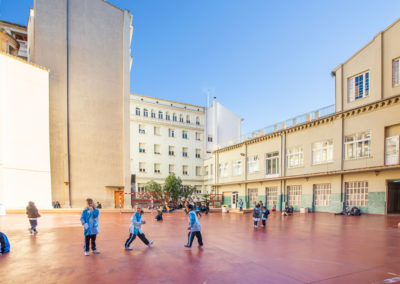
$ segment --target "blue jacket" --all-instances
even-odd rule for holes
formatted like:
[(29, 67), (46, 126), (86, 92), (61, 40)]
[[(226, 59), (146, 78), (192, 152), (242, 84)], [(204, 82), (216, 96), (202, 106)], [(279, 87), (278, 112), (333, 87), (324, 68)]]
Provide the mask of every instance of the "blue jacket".
[(8, 253), (10, 250), (10, 244), (7, 237), (4, 233), (0, 232), (0, 252), (3, 253)]
[(99, 211), (98, 209), (94, 209), (90, 211), (86, 208), (82, 213), (80, 220), (82, 224), (83, 225), (87, 224), (87, 228), (84, 229), (84, 235), (86, 236), (91, 235), (95, 235), (99, 233), (99, 225), (98, 221)]
[(191, 226), (191, 228), (190, 232), (192, 232), (201, 231), (201, 226), (197, 217), (197, 216), (196, 212), (192, 211), (191, 210), (188, 214), (189, 218), (189, 226)]
[(130, 233), (132, 233), (136, 235), (139, 233), (143, 234), (143, 232), (141, 229), (141, 225), (143, 224), (142, 215), (136, 212), (132, 217), (131, 220), (132, 223), (129, 229)]
[(239, 203), (239, 207), (243, 207), (243, 201), (240, 201)]

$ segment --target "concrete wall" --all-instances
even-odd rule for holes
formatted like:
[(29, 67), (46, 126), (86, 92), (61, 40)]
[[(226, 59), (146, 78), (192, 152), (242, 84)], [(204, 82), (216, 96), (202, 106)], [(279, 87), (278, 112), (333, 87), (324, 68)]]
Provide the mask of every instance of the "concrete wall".
[(91, 1), (69, 0), (52, 1), (48, 0), (36, 0), (34, 10), (34, 46), (32, 52), (32, 61), (50, 68), (50, 130), (51, 164), (53, 199), (74, 207), (83, 206), (85, 198), (91, 197), (109, 207), (114, 206), (114, 190), (130, 190), (129, 151), (129, 81), (130, 62), (131, 18), (129, 13), (100, 0)]
[(5, 204), (8, 209), (15, 209), (27, 207), (28, 201), (34, 201), (39, 208), (51, 208), (50, 153), (49, 136), (49, 74), (47, 70), (32, 65), (19, 59), (0, 53), (0, 203)]

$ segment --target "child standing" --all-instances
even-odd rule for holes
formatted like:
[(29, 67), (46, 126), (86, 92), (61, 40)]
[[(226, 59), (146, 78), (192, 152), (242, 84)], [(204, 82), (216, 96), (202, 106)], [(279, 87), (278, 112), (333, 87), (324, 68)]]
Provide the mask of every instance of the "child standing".
[(243, 211), (243, 202), (241, 199), (239, 203), (240, 211)]
[(0, 232), (0, 255), (5, 254), (3, 253), (8, 253), (10, 250), (10, 244), (7, 237), (4, 233)]
[(129, 246), (134, 240), (137, 236), (141, 239), (144, 244), (150, 247), (151, 247), (154, 242), (155, 241), (148, 241), (143, 232), (141, 229), (141, 225), (146, 223), (142, 218), (143, 211), (142, 211), (140, 206), (137, 207), (137, 212), (132, 216), (131, 220), (132, 224), (130, 226), (129, 231), (130, 235), (126, 242), (125, 243), (125, 249), (127, 250), (131, 250), (133, 249)]
[(39, 232), (36, 230), (37, 224), (37, 218), (41, 216), (40, 215), (38, 212), (38, 210), (35, 205), (34, 202), (30, 201), (28, 204), (28, 206), (26, 208), (26, 213), (28, 216), (31, 228), (27, 229), (29, 230), (31, 234), (36, 234)]
[(267, 210), (266, 206), (263, 206), (261, 213), (262, 213), (261, 219), (262, 221), (262, 226), (265, 227), (266, 225), (266, 221), (268, 217), (268, 216), (270, 213), (268, 209)]
[(260, 219), (261, 214), (260, 205), (261, 204), (257, 204), (254, 209), (253, 212), (253, 218), (254, 224), (254, 228), (258, 228), (258, 223)]
[(84, 227), (85, 242), (84, 247), (85, 252), (83, 253), (87, 256), (89, 256), (89, 246), (91, 242), (91, 247), (94, 254), (99, 254), (100, 252), (96, 248), (96, 236), (99, 232), (99, 222), (98, 224), (99, 210), (95, 206), (93, 201), (90, 197), (86, 201), (88, 207), (84, 209), (81, 215), (80, 221)]
[(203, 244), (201, 232), (201, 227), (195, 211), (193, 205), (189, 204), (187, 206), (189, 213), (188, 212), (189, 220), (189, 224), (188, 231), (189, 229), (188, 238), (188, 244), (183, 247), (187, 248), (191, 248), (195, 235), (198, 241), (199, 247), (199, 248), (203, 248)]

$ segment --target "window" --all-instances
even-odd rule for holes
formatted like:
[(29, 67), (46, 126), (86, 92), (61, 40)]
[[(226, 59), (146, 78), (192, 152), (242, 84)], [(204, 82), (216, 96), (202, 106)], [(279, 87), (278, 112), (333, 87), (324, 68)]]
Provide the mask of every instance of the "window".
[(320, 164), (325, 163), (332, 162), (333, 158), (333, 143), (331, 139), (327, 141), (313, 143), (312, 148), (312, 164)]
[(188, 148), (184, 147), (183, 146), (182, 153), (183, 158), (184, 157), (188, 157)]
[(139, 133), (141, 134), (145, 134), (145, 130), (143, 125), (139, 125)]
[(331, 188), (331, 184), (329, 183), (325, 183), (327, 184), (315, 184), (313, 185), (314, 193), (314, 204), (317, 206), (326, 206), (330, 205)]
[(186, 117), (186, 123), (190, 123), (190, 117), (188, 114)]
[(188, 135), (187, 131), (182, 131), (182, 138), (184, 139), (188, 139)]
[(213, 170), (214, 167), (212, 163), (210, 166), (210, 176), (213, 176), (214, 172), (214, 168)]
[(148, 110), (146, 109), (143, 110), (143, 115), (146, 117), (148, 117)]
[(183, 172), (182, 170), (183, 175), (188, 175), (188, 166), (186, 165), (183, 166)]
[(183, 124), (184, 120), (183, 115), (181, 114), (180, 113), (179, 122), (182, 122)]
[(160, 145), (158, 144), (154, 144), (154, 154), (155, 154), (159, 155), (160, 153)]
[(371, 137), (371, 133), (372, 132), (369, 131), (365, 132), (348, 136), (345, 137), (345, 159), (347, 160), (360, 158), (365, 157), (369, 157), (370, 155)]
[(301, 185), (296, 185), (292, 186), (287, 186), (288, 194), (288, 204), (291, 205), (301, 205), (302, 188)]
[(400, 86), (400, 60), (399, 58), (395, 60), (393, 62), (393, 87)]
[(303, 148), (301, 147), (294, 147), (290, 149), (289, 148), (287, 155), (287, 167), (290, 168), (299, 167), (304, 165), (304, 159)]
[(176, 113), (173, 113), (173, 121), (177, 121), (177, 118)]
[(138, 184), (138, 192), (145, 192), (145, 185), (143, 184)]
[(220, 163), (219, 166), (219, 177), (227, 177), (228, 175), (228, 163)]
[(207, 176), (208, 176), (209, 173), (208, 170), (209, 169), (208, 166), (205, 166), (204, 169), (204, 175)]
[(167, 111), (166, 116), (166, 120), (170, 120), (170, 115)]
[(174, 137), (174, 129), (169, 129), (169, 137)]
[(175, 172), (175, 166), (172, 164), (170, 164), (169, 167), (169, 174), (171, 174)]
[(365, 73), (358, 75), (348, 79), (348, 102), (352, 102), (352, 101), (360, 99), (369, 95), (369, 72), (365, 72)]
[(368, 204), (368, 182), (366, 181), (361, 181), (359, 182), (347, 182), (345, 183), (346, 195), (346, 206), (352, 207), (355, 206), (367, 206)]
[(151, 118), (155, 118), (156, 116), (155, 112), (152, 110), (151, 111)]
[(251, 189), (247, 190), (249, 191), (249, 201), (250, 205), (256, 205), (256, 204), (258, 201), (258, 190), (257, 188), (255, 189)]
[(197, 132), (196, 131), (195, 136), (196, 141), (200, 141), (201, 140), (200, 137), (200, 133)]
[(139, 116), (140, 116), (140, 108), (136, 108), (136, 115)]
[(170, 156), (174, 156), (174, 146), (169, 146), (169, 154)]
[(213, 138), (212, 135), (208, 135), (208, 137), (207, 141), (209, 142), (213, 142)]
[(201, 167), (200, 166), (196, 166), (196, 176), (201, 176)]
[(251, 156), (247, 158), (247, 161), (248, 173), (252, 173), (260, 171), (259, 170), (259, 160), (258, 155), (254, 155), (256, 156)]
[(278, 200), (277, 197), (277, 191), (278, 191), (277, 187), (266, 187), (266, 203), (269, 205), (276, 205)]
[(232, 176), (237, 176), (241, 174), (242, 162), (241, 160), (236, 160), (232, 162)]
[(145, 144), (143, 143), (139, 143), (139, 152), (141, 153), (145, 153)]
[(386, 149), (385, 154), (386, 158), (385, 160), (385, 164), (388, 165), (398, 164), (399, 162), (399, 136), (394, 136), (390, 137), (387, 137), (386, 140), (386, 145), (385, 149)]
[(200, 125), (200, 121), (199, 117), (196, 117), (196, 125)]
[(160, 128), (158, 127), (154, 127), (154, 135), (158, 135), (156, 136), (160, 135)]
[(161, 111), (159, 111), (158, 116), (159, 119), (163, 119), (163, 112)]
[(279, 173), (279, 152), (274, 152), (270, 153), (267, 153), (266, 156), (266, 175), (269, 176), (269, 175), (271, 176), (278, 175)]
[(201, 194), (202, 192), (202, 190), (200, 186), (195, 186), (195, 193), (197, 194)]
[(201, 150), (202, 149), (196, 149), (196, 153), (195, 156), (196, 158), (200, 158)]
[(154, 166), (154, 173), (160, 173), (160, 164), (159, 163), (155, 163)]
[(145, 167), (145, 163), (141, 162), (139, 162), (139, 172), (145, 173), (146, 171)]

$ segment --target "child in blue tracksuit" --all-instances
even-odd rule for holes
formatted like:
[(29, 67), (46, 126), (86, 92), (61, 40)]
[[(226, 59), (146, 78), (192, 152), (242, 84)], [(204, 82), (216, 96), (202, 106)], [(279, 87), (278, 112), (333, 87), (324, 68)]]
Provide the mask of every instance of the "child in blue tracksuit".
[(266, 206), (263, 206), (261, 211), (261, 215), (262, 225), (264, 228), (266, 225), (266, 221), (268, 217), (268, 216), (270, 213), (268, 209), (267, 210)]
[(83, 253), (87, 256), (89, 256), (89, 246), (91, 242), (92, 249), (93, 253), (97, 254), (101, 253), (96, 249), (96, 236), (99, 232), (99, 224), (98, 222), (99, 210), (96, 208), (92, 199), (89, 198), (86, 200), (87, 204), (87, 208), (85, 208), (81, 215), (80, 221), (84, 227), (85, 242), (84, 247), (85, 252)]
[(188, 212), (189, 220), (189, 225), (188, 230), (190, 230), (188, 234), (188, 244), (184, 246), (186, 247), (184, 248), (191, 248), (195, 235), (198, 241), (199, 247), (199, 248), (203, 248), (203, 244), (201, 232), (201, 226), (197, 217), (197, 215), (194, 209), (193, 205), (189, 204), (187, 206), (189, 213)]
[(10, 250), (10, 244), (7, 237), (4, 233), (0, 232), (0, 255), (5, 254), (3, 253), (8, 253)]
[(260, 219), (261, 215), (261, 213), (260, 204), (257, 204), (254, 209), (253, 211), (253, 215), (254, 227), (257, 228), (258, 228), (258, 223)]
[(131, 250), (133, 249), (129, 246), (134, 240), (137, 236), (142, 240), (144, 244), (150, 247), (153, 243), (155, 241), (148, 241), (143, 232), (141, 229), (141, 225), (146, 223), (142, 218), (143, 211), (142, 211), (140, 206), (137, 207), (137, 212), (132, 216), (131, 220), (132, 224), (130, 225), (129, 232), (130, 233), (129, 237), (125, 243), (125, 249), (127, 250)]

